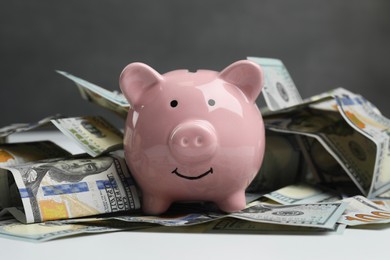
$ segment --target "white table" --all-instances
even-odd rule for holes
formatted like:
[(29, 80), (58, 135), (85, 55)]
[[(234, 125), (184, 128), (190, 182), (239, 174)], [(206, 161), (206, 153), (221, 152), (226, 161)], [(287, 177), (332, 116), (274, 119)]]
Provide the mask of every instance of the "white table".
[[(13, 259), (53, 259), (57, 260), (66, 259), (179, 259), (187, 260), (194, 259), (311, 259), (315, 260), (322, 259), (332, 260), (337, 259), (389, 259), (388, 252), (390, 237), (390, 224), (379, 226), (375, 226), (368, 229), (357, 229), (347, 228), (343, 234), (313, 235), (285, 235), (263, 234), (250, 235), (226, 234), (194, 234), (172, 233), (152, 233), (128, 231), (80, 236), (39, 243), (34, 243), (0, 238), (0, 260)], [(27, 141), (33, 139), (51, 139), (69, 150), (74, 151), (79, 149), (58, 134), (38, 133), (26, 135), (19, 135), (15, 137), (11, 137), (10, 141)]]
[(323, 236), (303, 235), (240, 235), (200, 234), (123, 232), (100, 234), (63, 239), (36, 244), (28, 242), (11, 240), (0, 238), (0, 249), (1, 259), (53, 259), (57, 260), (82, 259), (180, 259), (184, 260), (197, 259), (309, 259), (317, 260), (322, 259), (332, 260), (337, 259), (388, 259), (388, 250), (390, 234), (390, 228), (383, 230), (360, 230), (348, 229), (341, 235), (327, 235)]

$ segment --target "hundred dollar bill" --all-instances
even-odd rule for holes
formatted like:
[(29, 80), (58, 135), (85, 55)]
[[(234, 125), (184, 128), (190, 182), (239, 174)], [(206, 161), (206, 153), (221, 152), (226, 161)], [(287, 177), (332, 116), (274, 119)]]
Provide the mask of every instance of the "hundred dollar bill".
[(1, 167), (8, 170), (15, 182), (21, 199), (21, 205), (15, 205), (7, 210), (12, 214), (20, 221), (24, 223), (42, 222), (48, 220), (73, 218), (114, 212), (135, 210), (140, 208), (139, 198), (137, 189), (124, 161), (124, 159), (115, 155), (110, 155), (96, 158), (84, 157), (66, 159), (62, 158), (52, 159), (12, 166)]
[[(71, 154), (50, 141), (41, 141), (39, 142), (15, 143), (0, 144), (0, 167), (5, 166), (11, 166), (28, 162), (51, 158), (65, 157)], [(16, 185), (13, 178), (9, 178), (8, 173), (7, 175), (6, 170), (0, 169), (0, 209), (11, 206), (13, 203), (19, 199)]]
[[(208, 229), (205, 231), (208, 233), (249, 234), (313, 234), (317, 233), (321, 234), (325, 233), (332, 233), (341, 234), (344, 232), (346, 225), (336, 224), (333, 229), (327, 229), (312, 227), (298, 226), (263, 223), (254, 222), (237, 219), (230, 218), (226, 218), (221, 220), (212, 222), (208, 225)], [(151, 228), (152, 230), (155, 228)]]
[[(342, 88), (338, 88), (308, 99), (307, 101), (314, 101), (329, 96), (334, 97), (326, 102), (320, 102), (316, 104), (312, 104), (312, 107), (330, 111), (337, 111), (352, 128), (366, 138), (370, 140), (376, 146), (376, 153), (374, 165), (372, 171), (372, 181), (368, 191), (365, 193), (369, 198), (373, 198), (382, 193), (390, 189), (390, 144), (389, 140), (390, 124), (390, 120), (382, 115), (378, 108), (363, 97), (348, 90)], [(355, 152), (355, 154), (361, 151), (363, 149), (350, 149)], [(362, 161), (365, 154), (360, 154), (360, 157)]]
[[(179, 211), (167, 213), (160, 216), (130, 215), (112, 217), (106, 218), (106, 220), (114, 219), (129, 222), (149, 223), (172, 227), (189, 226), (210, 222), (216, 220), (222, 219), (227, 217), (240, 219), (254, 222), (296, 226), (315, 227), (333, 230), (336, 226), (336, 222), (340, 217), (346, 207), (346, 203), (338, 202), (313, 204), (281, 205), (272, 205), (256, 201), (249, 204), (247, 208), (239, 212), (227, 214), (216, 212), (204, 212), (184, 213)], [(80, 223), (105, 219), (94, 218), (84, 219), (67, 220), (66, 223)]]
[[(373, 180), (367, 196), (371, 198), (390, 189), (390, 120), (385, 117), (366, 100), (362, 96), (351, 93), (352, 94), (341, 96), (336, 98), (341, 114), (344, 118), (353, 128), (375, 144), (376, 150), (375, 164), (373, 170)], [(363, 159), (364, 154), (360, 154), (361, 159)], [(356, 152), (360, 152), (358, 149)]]
[(361, 225), (366, 224), (371, 224), (390, 223), (390, 210), (384, 206), (381, 206), (373, 202), (362, 196), (355, 196), (350, 198), (342, 200), (348, 204), (347, 208), (344, 213), (338, 221), (340, 223), (345, 224), (349, 226)]
[(29, 123), (19, 123), (11, 124), (11, 125), (0, 128), (0, 144), (5, 142), (7, 137), (12, 134), (32, 130), (46, 125), (50, 123), (52, 119), (57, 119), (63, 117), (59, 114), (53, 116), (49, 116), (38, 121), (39, 122)]
[(229, 214), (230, 217), (241, 219), (249, 221), (267, 223), (289, 225), (298, 226), (315, 227), (329, 229), (334, 229), (337, 221), (344, 211), (346, 207), (346, 203), (335, 202), (325, 203), (305, 204), (283, 205), (273, 205), (261, 203), (257, 201), (252, 203), (245, 209), (240, 212)]
[(129, 224), (123, 225), (123, 222), (111, 222), (109, 226), (104, 223), (97, 223), (99, 222), (84, 224), (68, 224), (56, 222), (48, 222), (28, 224), (23, 224), (14, 219), (0, 221), (0, 237), (33, 242), (43, 242), (55, 239), (82, 234), (92, 234), (110, 232), (114, 232), (126, 230), (138, 230), (152, 227), (151, 225)]
[(253, 222), (239, 219), (229, 218), (225, 218), (213, 221), (197, 225), (177, 227), (157, 226), (151, 227), (138, 231), (145, 232), (153, 232), (176, 233), (208, 233), (217, 234), (221, 233), (226, 234), (318, 234), (331, 233), (342, 234), (345, 229), (346, 225), (338, 224), (335, 225), (334, 229), (327, 229), (311, 227), (298, 226), (282, 225), (265, 223)]
[(271, 199), (281, 204), (286, 205), (298, 204), (311, 203), (316, 203), (334, 201), (340, 200), (341, 196), (334, 192), (329, 189), (323, 187), (315, 186), (303, 183), (298, 183), (300, 184), (295, 184), (287, 186), (272, 192), (264, 195), (264, 197)]
[(270, 110), (277, 110), (299, 104), (303, 101), (291, 77), (283, 63), (277, 59), (265, 58), (251, 57), (246, 58), (260, 65), (264, 71), (265, 83), (262, 91), (267, 105)]
[(77, 86), (79, 90), (82, 97), (86, 100), (94, 103), (102, 107), (114, 112), (123, 118), (126, 118), (128, 111), (130, 106), (123, 94), (116, 91), (112, 92), (108, 90), (94, 84), (63, 71), (57, 71), (58, 73), (66, 77), (74, 82)]
[(64, 135), (68, 137), (78, 145), (86, 152), (93, 157), (112, 151), (120, 149), (123, 147), (123, 135), (121, 131), (116, 128), (102, 117), (98, 116), (86, 116), (84, 117), (79, 117), (55, 119), (51, 121)]
[(377, 148), (374, 142), (350, 126), (340, 114), (338, 111), (327, 111), (310, 106), (304, 106), (299, 109), (293, 109), (266, 117), (265, 120), (265, 127), (271, 130), (308, 136), (316, 139), (326, 150), (340, 165), (364, 195), (369, 195), (371, 184), (373, 182)]

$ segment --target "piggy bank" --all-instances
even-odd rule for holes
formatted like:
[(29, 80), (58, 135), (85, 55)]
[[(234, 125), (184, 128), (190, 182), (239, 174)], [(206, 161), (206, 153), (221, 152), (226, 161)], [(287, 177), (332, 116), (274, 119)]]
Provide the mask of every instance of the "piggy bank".
[(260, 66), (250, 61), (242, 60), (234, 63), (219, 72), (208, 70), (200, 70), (193, 72), (186, 70), (175, 70), (161, 75), (148, 65), (141, 63), (132, 63), (126, 66), (120, 76), (120, 88), (130, 105), (125, 127), (124, 139), (125, 159), (142, 193), (142, 210), (148, 214), (159, 214), (165, 212), (173, 202), (184, 201), (205, 201), (214, 202), (222, 211), (229, 212), (239, 211), (245, 207), (245, 190), (259, 171), (263, 157), (265, 145), (265, 138), (263, 120), (255, 101), (262, 89), (263, 75)]

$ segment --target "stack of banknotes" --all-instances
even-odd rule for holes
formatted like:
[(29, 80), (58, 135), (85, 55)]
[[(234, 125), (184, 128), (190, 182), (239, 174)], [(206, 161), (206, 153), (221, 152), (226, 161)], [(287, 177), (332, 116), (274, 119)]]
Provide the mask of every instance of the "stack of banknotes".
[[(303, 234), (342, 233), (346, 227), (367, 224), (384, 224), (390, 222), (390, 121), (372, 104), (360, 95), (340, 88), (303, 100), (283, 63), (276, 59), (249, 57), (249, 59), (261, 65), (265, 76), (265, 85), (262, 93), (267, 106), (261, 109), (265, 124), (267, 145), (263, 164), (258, 174), (247, 190), (247, 207), (242, 211), (228, 214), (221, 212), (210, 202), (176, 203), (162, 216), (149, 216), (142, 213), (141, 204), (142, 196), (125, 162), (123, 152), (123, 132), (104, 118), (98, 115), (67, 118), (60, 115), (50, 116), (34, 123), (20, 123), (0, 128), (0, 236), (31, 241), (44, 241), (77, 234), (135, 230), (141, 232), (239, 233), (246, 234), (274, 233)], [(129, 105), (121, 93), (110, 91), (65, 72), (56, 71), (75, 83), (83, 98), (113, 112), (125, 120)], [(10, 137), (28, 131), (48, 131), (53, 129), (81, 148), (82, 153), (72, 153), (54, 142), (42, 139), (28, 142), (12, 142)]]

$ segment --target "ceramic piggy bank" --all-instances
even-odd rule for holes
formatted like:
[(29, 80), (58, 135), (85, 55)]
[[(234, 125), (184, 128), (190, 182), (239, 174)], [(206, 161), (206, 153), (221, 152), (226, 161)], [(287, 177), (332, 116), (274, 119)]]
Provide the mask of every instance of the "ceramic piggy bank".
[(199, 70), (193, 73), (186, 70), (176, 70), (161, 75), (149, 66), (142, 63), (132, 63), (125, 67), (120, 76), (120, 87), (131, 107), (126, 121), (124, 142), (125, 158), (132, 173), (142, 192), (142, 207), (144, 212), (150, 214), (160, 214), (167, 210), (171, 203), (177, 201), (213, 201), (222, 211), (229, 212), (239, 211), (245, 207), (245, 190), (258, 172), (262, 162), (265, 145), (265, 138), (263, 120), (255, 101), (262, 89), (263, 76), (261, 68), (251, 61), (242, 60), (232, 64), (220, 72), (208, 70)]

